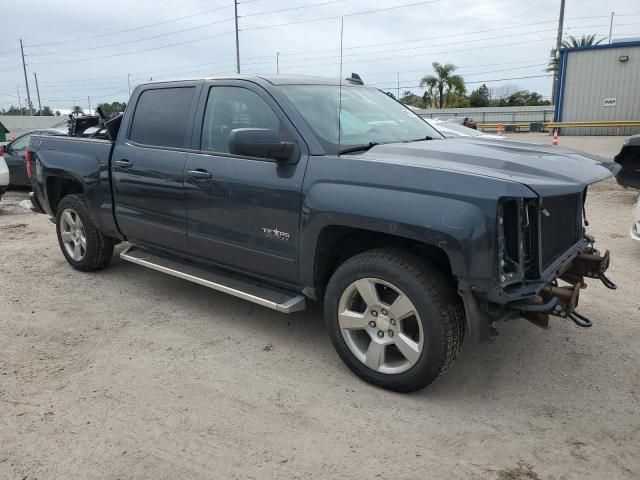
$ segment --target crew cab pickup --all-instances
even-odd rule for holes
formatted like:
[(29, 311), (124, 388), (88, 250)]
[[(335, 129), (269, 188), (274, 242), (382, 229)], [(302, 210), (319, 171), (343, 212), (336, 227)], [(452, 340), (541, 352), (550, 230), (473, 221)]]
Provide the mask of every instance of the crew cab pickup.
[(405, 392), (422, 388), (446, 371), (460, 352), (464, 338), (489, 340), (501, 322), (523, 317), (547, 329), (551, 316), (589, 326), (592, 322), (575, 310), (586, 278), (596, 278), (615, 288), (605, 275), (610, 255), (600, 253), (585, 230), (584, 209), (587, 186), (615, 174), (617, 166), (600, 158), (560, 148), (489, 139), (448, 139), (398, 102), (353, 76), (342, 81), (281, 75), (272, 77), (232, 77), (144, 84), (135, 88), (124, 115), (105, 123), (92, 137), (33, 136), (27, 153), (34, 209), (53, 217), (62, 253), (73, 268), (86, 271), (106, 268), (118, 243), (120, 258), (287, 313), (303, 310), (308, 299), (324, 303), (326, 328), (338, 354), (359, 377), (385, 388)]

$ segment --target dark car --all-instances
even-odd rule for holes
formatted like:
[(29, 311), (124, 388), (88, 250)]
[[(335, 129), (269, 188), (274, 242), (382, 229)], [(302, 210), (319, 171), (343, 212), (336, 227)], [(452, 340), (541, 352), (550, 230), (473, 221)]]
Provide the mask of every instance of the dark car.
[(447, 118), (447, 122), (457, 123), (462, 125), (468, 128), (475, 129), (477, 129), (477, 123), (473, 118), (469, 117), (453, 117), (448, 119)]
[[(324, 303), (326, 328), (339, 355), (355, 373), (370, 382), (399, 392), (422, 388), (447, 370), (460, 352), (464, 339), (489, 340), (502, 321), (523, 317), (547, 329), (550, 315), (588, 327), (591, 322), (575, 310), (586, 278), (597, 278), (614, 288), (604, 275), (609, 263), (608, 252), (600, 256), (585, 228), (583, 208), (589, 185), (612, 176), (619, 168), (611, 161), (556, 147), (474, 138), (445, 139), (418, 116), (379, 90), (352, 79), (342, 82), (321, 78), (278, 75), (271, 77), (238, 76), (144, 84), (135, 88), (125, 115), (102, 122), (93, 137), (33, 136), (28, 151), (34, 209), (54, 218), (61, 252), (72, 267), (85, 272), (107, 267), (118, 242), (129, 242), (119, 258), (287, 313), (303, 310), (308, 299)], [(589, 294), (601, 295), (601, 290), (589, 289)]]
[(616, 180), (621, 186), (640, 189), (640, 134), (626, 138), (620, 153), (613, 159), (622, 167), (616, 176)]
[(25, 157), (26, 155), (26, 149), (29, 144), (32, 135), (65, 135), (61, 130), (51, 129), (44, 129), (42, 130), (35, 130), (18, 137), (14, 140), (0, 148), (0, 156), (3, 156), (9, 170), (10, 178), (10, 186), (30, 186), (30, 182), (27, 173)]

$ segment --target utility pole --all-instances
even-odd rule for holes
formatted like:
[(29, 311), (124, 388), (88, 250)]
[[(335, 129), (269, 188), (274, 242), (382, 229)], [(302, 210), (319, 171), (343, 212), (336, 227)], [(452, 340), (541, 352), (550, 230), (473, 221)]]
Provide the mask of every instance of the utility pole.
[[(559, 59), (559, 53), (562, 43), (563, 27), (565, 4), (565, 0), (561, 0), (560, 9), (556, 47), (554, 55), (555, 55), (556, 59)], [(553, 76), (552, 97), (552, 102), (555, 106), (556, 103), (558, 90), (557, 86), (558, 80), (558, 72), (559, 66), (558, 64)]]
[(22, 113), (22, 111), (21, 99), (20, 94), (19, 85), (17, 85), (17, 90), (19, 106), (20, 116), (24, 115)]
[(20, 39), (20, 43), (21, 53), (25, 83), (27, 95), (27, 100), (28, 104), (27, 107), (29, 111), (30, 115), (34, 114), (33, 113), (32, 108), (32, 104), (30, 96), (27, 73), (26, 70), (26, 66), (24, 57), (24, 53), (22, 39)]
[(87, 97), (88, 101), (88, 110), (89, 108), (88, 113), (90, 116), (91, 112), (91, 105), (90, 96)]
[(129, 97), (131, 96), (131, 92), (130, 79), (131, 74), (129, 73), (128, 72), (127, 77), (128, 87)]
[(235, 23), (235, 29), (236, 51), (236, 73), (240, 75), (240, 60), (239, 41), (238, 18), (238, 1), (234, 0)]
[(39, 87), (38, 82), (37, 75), (34, 71), (34, 74), (35, 82), (37, 95), (39, 110), (39, 115), (42, 116), (42, 108), (39, 91)]
[(610, 26), (609, 35), (609, 39), (608, 43), (611, 44), (612, 42), (612, 31), (613, 23), (615, 12), (612, 11), (611, 15)]
[(276, 64), (277, 74), (279, 74), (279, 58), (280, 52), (277, 52), (276, 57)]
[(400, 74), (398, 71), (397, 76), (397, 100), (400, 101)]

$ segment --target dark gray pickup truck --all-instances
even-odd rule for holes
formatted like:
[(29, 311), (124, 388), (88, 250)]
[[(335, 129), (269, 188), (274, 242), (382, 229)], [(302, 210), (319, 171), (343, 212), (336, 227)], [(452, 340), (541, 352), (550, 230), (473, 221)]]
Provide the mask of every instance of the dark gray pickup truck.
[(127, 241), (119, 257), (287, 313), (304, 309), (307, 298), (324, 303), (326, 327), (338, 354), (355, 373), (367, 381), (397, 391), (413, 391), (429, 384), (449, 367), (460, 352), (464, 338), (490, 340), (500, 322), (522, 317), (548, 329), (550, 314), (589, 327), (590, 320), (575, 310), (586, 276), (616, 288), (604, 275), (609, 263), (608, 252), (601, 255), (585, 231), (584, 203), (588, 185), (613, 175), (616, 164), (568, 150), (499, 140), (471, 139), (446, 140), (419, 117), (378, 90), (363, 85), (357, 76), (338, 82), (320, 78), (277, 76), (268, 78), (234, 77), (138, 85), (123, 116), (107, 122), (90, 138), (33, 136), (27, 153), (34, 208), (54, 218), (61, 251), (74, 268), (86, 271), (107, 267), (116, 244)]

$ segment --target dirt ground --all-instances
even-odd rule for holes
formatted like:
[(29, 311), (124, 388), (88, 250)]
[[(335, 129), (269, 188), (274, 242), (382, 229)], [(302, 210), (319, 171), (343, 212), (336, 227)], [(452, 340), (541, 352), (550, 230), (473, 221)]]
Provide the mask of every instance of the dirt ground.
[[(114, 258), (110, 268), (90, 275), (71, 270), (59, 251), (50, 220), (17, 207), (27, 192), (9, 192), (0, 204), (0, 479), (309, 479), (492, 479), (501, 480), (640, 479), (640, 245), (629, 238), (630, 215), (635, 194), (607, 180), (591, 189), (588, 204), (589, 230), (613, 256), (610, 275), (621, 287), (611, 292), (595, 280), (582, 295), (580, 311), (595, 321), (592, 329), (581, 329), (569, 321), (553, 320), (552, 330), (544, 331), (523, 320), (506, 323), (495, 342), (485, 345), (466, 344), (462, 357), (452, 370), (426, 390), (410, 395), (395, 394), (364, 384), (341, 363), (324, 332), (320, 307), (288, 316)], [(621, 138), (599, 141), (561, 137), (561, 144), (588, 149), (590, 142), (610, 156), (620, 148)], [(517, 139), (550, 142), (548, 135), (517, 135)]]

